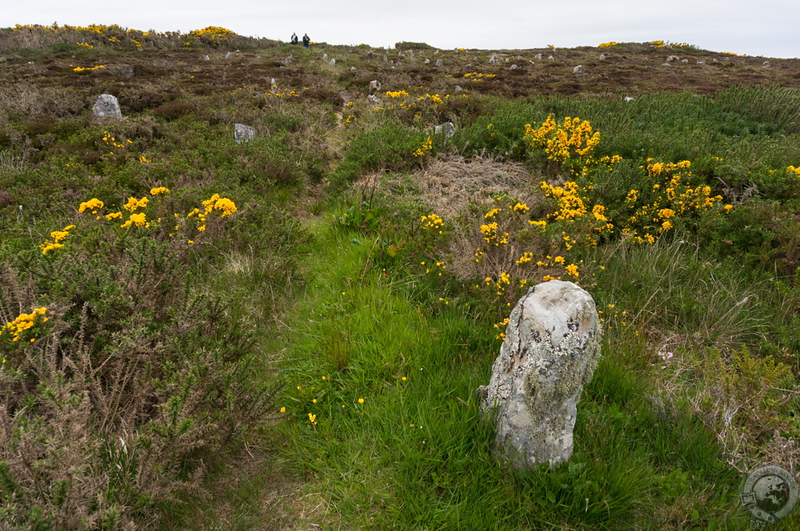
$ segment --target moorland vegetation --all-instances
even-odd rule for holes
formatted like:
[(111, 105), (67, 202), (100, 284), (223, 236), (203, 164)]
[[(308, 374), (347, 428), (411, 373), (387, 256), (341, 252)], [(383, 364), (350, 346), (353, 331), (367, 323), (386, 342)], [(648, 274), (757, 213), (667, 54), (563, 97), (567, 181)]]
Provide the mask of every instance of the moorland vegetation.
[[(394, 49), (314, 43), (309, 49), (211, 27), (184, 34), (135, 31), (117, 26), (61, 26), (0, 28), (0, 527), (11, 529), (390, 529), (745, 529), (750, 517), (737, 498), (749, 470), (766, 463), (795, 470), (800, 432), (800, 60), (740, 56), (658, 41), (525, 50), (439, 50), (422, 43), (398, 43)], [(579, 405), (573, 458), (564, 466), (515, 472), (491, 456), (492, 427), (478, 413), (476, 388), (487, 382), (513, 305), (531, 286), (552, 278), (573, 281), (592, 293), (604, 323), (603, 358)], [(124, 119), (98, 124), (90, 111), (100, 93), (117, 96)], [(235, 143), (234, 123), (255, 127), (254, 141)], [(775, 528), (797, 528), (796, 514)]]

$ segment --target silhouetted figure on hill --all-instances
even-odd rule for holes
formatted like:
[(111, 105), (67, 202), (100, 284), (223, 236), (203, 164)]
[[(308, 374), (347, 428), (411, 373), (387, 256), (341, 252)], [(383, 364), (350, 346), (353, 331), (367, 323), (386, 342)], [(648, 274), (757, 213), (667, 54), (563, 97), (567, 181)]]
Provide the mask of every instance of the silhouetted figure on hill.
[(303, 39), (303, 44), (305, 48), (310, 48), (310, 42), (311, 42), (310, 38), (307, 33), (305, 33)]
[(290, 42), (290, 43), (294, 45), (298, 44), (298, 37), (294, 31), (291, 37)]

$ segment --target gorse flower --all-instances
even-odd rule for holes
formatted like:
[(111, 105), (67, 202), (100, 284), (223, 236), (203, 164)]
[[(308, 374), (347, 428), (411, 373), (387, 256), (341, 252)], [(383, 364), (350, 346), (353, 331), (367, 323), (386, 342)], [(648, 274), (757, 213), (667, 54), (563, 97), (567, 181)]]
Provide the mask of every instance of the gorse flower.
[(126, 228), (134, 225), (137, 227), (144, 227), (148, 226), (146, 219), (146, 215), (143, 211), (142, 213), (132, 213), (127, 221), (121, 225), (122, 228)]
[(220, 211), (221, 213), (221, 217), (225, 217), (237, 212), (237, 208), (234, 202), (228, 198), (222, 197), (215, 193), (210, 199), (202, 202), (204, 209), (204, 213), (208, 214), (215, 210)]
[(432, 150), (433, 145), (431, 137), (427, 137), (427, 139), (422, 143), (421, 147), (414, 152), (414, 156), (419, 157), (425, 156), (428, 152)]
[(444, 226), (444, 222), (441, 217), (434, 213), (433, 213), (426, 216), (422, 216), (421, 219), (422, 225), (424, 229), (438, 231), (440, 235)]
[(96, 214), (100, 209), (104, 208), (104, 202), (96, 198), (93, 198), (88, 201), (80, 203), (78, 212), (82, 213), (88, 210), (93, 214)]
[(50, 239), (39, 245), (41, 252), (45, 255), (54, 250), (63, 247), (63, 243), (69, 235), (69, 231), (75, 228), (75, 225), (69, 225), (60, 231), (54, 231), (50, 233)]
[(570, 159), (578, 159), (587, 157), (600, 142), (600, 133), (594, 131), (588, 121), (578, 118), (565, 117), (561, 125), (557, 124), (551, 114), (537, 129), (526, 123), (524, 138), (528, 140), (531, 147), (544, 149), (548, 159), (552, 160), (558, 163), (563, 163)]
[(126, 211), (133, 212), (140, 208), (146, 208), (149, 201), (147, 197), (143, 197), (138, 200), (134, 197), (129, 197), (129, 198), (123, 207)]
[(12, 321), (5, 324), (0, 330), (0, 339), (6, 337), (10, 339), (12, 343), (33, 342), (36, 338), (33, 334), (34, 329), (38, 324), (47, 322), (49, 319), (45, 316), (48, 308), (42, 307), (40, 308), (34, 308), (31, 313), (23, 313), (18, 316)]

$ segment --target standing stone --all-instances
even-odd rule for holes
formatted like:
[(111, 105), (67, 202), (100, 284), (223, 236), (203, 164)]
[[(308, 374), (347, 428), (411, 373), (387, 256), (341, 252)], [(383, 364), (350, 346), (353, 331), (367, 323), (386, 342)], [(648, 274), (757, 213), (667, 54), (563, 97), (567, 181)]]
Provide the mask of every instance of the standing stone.
[(541, 53), (537, 53), (535, 56), (535, 59), (540, 60), (542, 59), (542, 55)]
[(122, 117), (120, 107), (117, 99), (115, 96), (108, 94), (102, 94), (97, 99), (93, 107), (93, 118), (97, 121), (102, 121), (100, 122), (120, 120)]
[(573, 72), (574, 74), (578, 74), (582, 73), (582, 65), (579, 65), (573, 68)]
[(553, 280), (531, 288), (511, 312), (505, 338), (493, 367), (489, 385), (479, 387), (478, 394), (482, 411), (496, 419), (496, 437), (493, 445), (497, 454), (510, 460), (517, 469), (549, 462), (551, 466), (569, 460), (573, 451), (573, 435), (578, 401), (584, 385), (590, 380), (599, 361), (602, 331), (594, 301), (586, 291), (570, 282)]
[(435, 65), (436, 63), (436, 67), (443, 67), (443, 63), (442, 59), (437, 59)]
[(606, 59), (606, 55), (601, 53), (599, 57), (600, 62), (601, 61), (605, 61)]
[(336, 60), (333, 58), (331, 58), (329, 64), (331, 66), (335, 66), (336, 64)]
[(255, 139), (256, 135), (256, 131), (253, 127), (238, 123), (234, 123), (234, 134), (235, 140), (237, 144), (244, 142), (249, 142)]
[(371, 80), (369, 84), (369, 93), (372, 94), (376, 93), (376, 92), (380, 91), (382, 85), (381, 85), (380, 81), (376, 80)]

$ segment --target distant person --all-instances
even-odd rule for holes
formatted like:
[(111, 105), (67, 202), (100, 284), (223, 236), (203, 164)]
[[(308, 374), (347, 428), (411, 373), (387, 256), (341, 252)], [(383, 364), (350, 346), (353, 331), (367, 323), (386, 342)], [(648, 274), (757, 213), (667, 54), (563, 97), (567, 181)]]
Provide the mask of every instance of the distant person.
[(302, 40), (305, 48), (310, 48), (310, 42), (311, 42), (310, 38), (306, 32)]
[(298, 43), (298, 37), (294, 31), (290, 39), (290, 43), (293, 45), (299, 44)]

